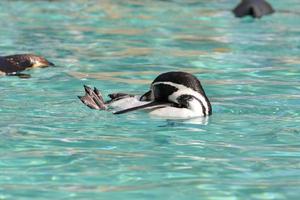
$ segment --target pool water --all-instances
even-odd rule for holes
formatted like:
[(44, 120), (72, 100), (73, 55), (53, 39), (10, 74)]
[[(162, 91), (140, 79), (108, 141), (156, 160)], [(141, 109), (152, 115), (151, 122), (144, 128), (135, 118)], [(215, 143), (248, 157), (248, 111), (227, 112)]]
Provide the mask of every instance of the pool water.
[[(31, 52), (44, 56), (52, 62), (56, 63), (57, 67), (25, 71), (32, 76), (29, 80), (15, 77), (0, 77), (0, 199), (168, 199), (176, 200), (189, 199), (299, 199), (300, 175), (300, 35), (299, 13), (300, 5), (298, 0), (269, 1), (278, 12), (256, 21), (250, 18), (236, 19), (230, 11), (239, 2), (232, 0), (215, 0), (211, 1), (193, 0), (156, 1), (112, 0), (55, 0), (51, 1), (35, 0), (1, 0), (0, 5), (0, 55)], [(99, 87), (104, 95), (118, 91), (140, 94), (148, 90), (150, 82), (161, 72), (180, 70), (193, 73), (200, 79), (213, 107), (213, 114), (206, 122), (198, 123), (154, 118), (143, 112), (135, 112), (117, 116), (110, 113), (88, 109), (78, 100), (77, 95), (83, 95), (83, 84)]]

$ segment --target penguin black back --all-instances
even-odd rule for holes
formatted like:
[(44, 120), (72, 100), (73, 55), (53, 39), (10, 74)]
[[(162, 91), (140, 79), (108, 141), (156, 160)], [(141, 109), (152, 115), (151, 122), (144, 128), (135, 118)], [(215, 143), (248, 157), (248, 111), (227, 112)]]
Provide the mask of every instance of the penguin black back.
[(233, 9), (233, 13), (234, 13), (236, 17), (244, 17), (248, 15), (252, 16), (254, 18), (260, 18), (265, 15), (271, 14), (275, 12), (271, 5), (267, 2), (264, 0), (243, 0)]

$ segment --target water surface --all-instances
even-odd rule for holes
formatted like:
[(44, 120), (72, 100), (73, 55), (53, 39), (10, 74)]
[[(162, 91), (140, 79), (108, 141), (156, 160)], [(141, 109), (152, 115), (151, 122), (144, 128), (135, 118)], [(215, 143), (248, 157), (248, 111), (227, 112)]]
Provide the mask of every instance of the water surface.
[[(0, 199), (204, 199), (298, 199), (300, 184), (300, 124), (300, 47), (299, 4), (297, 0), (270, 1), (278, 12), (256, 21), (250, 18), (235, 19), (230, 11), (237, 2), (220, 0), (206, 1), (133, 1), (59, 0), (53, 1), (31, 0), (2, 0), (0, 4), (0, 55), (30, 52), (43, 55), (59, 67), (27, 71), (33, 78), (0, 77)], [(76, 96), (83, 94), (82, 84), (96, 86), (105, 94), (119, 91), (140, 94), (147, 90), (151, 81), (160, 73), (173, 70), (181, 70), (193, 73), (200, 79), (213, 105), (213, 114), (206, 123), (201, 124), (152, 118), (145, 113), (132, 113), (116, 116), (109, 113), (90, 110), (80, 103)]]

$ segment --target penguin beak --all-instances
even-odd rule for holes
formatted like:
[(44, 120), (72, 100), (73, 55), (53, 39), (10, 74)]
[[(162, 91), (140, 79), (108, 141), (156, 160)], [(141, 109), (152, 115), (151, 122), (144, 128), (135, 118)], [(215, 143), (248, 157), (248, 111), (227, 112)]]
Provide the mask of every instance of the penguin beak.
[(34, 68), (38, 67), (42, 68), (49, 67), (55, 67), (54, 63), (50, 62), (46, 60), (39, 60), (34, 62), (33, 61), (32, 67)]
[(117, 111), (112, 114), (122, 114), (133, 111), (142, 109), (151, 108), (155, 108), (164, 107), (168, 105), (171, 105), (171, 103), (158, 102), (154, 101), (152, 102), (150, 102), (150, 103), (139, 106), (134, 107), (118, 111)]
[(55, 67), (56, 67), (54, 63), (48, 61), (48, 66)]

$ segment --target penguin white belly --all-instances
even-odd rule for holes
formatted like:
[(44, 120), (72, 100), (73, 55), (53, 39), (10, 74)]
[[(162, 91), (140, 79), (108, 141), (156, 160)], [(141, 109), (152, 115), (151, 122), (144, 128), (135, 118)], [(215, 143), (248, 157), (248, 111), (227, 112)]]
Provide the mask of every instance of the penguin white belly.
[(140, 101), (139, 98), (141, 97), (137, 96), (133, 96), (135, 97), (128, 97), (120, 99), (116, 101), (114, 101), (109, 104), (109, 107), (116, 111), (121, 110), (128, 109), (134, 107), (141, 106), (146, 104), (150, 102), (142, 101)]
[(197, 117), (202, 117), (201, 113), (197, 112), (194, 111), (186, 108), (181, 108), (173, 107), (167, 106), (169, 107), (165, 107), (156, 109), (155, 110), (150, 112), (151, 115), (166, 118), (181, 119), (185, 119)]

